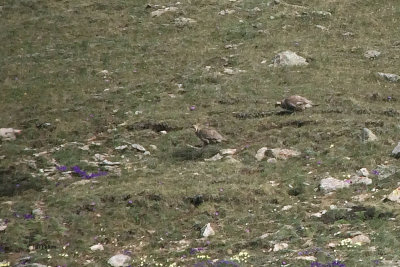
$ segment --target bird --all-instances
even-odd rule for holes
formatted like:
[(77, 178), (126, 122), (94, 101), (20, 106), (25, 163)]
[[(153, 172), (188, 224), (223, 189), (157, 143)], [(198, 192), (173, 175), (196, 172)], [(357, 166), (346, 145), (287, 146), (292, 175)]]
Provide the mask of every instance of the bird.
[(294, 95), (286, 98), (285, 98), (279, 102), (276, 103), (275, 106), (279, 106), (284, 109), (294, 112), (295, 111), (302, 111), (306, 109), (311, 107), (316, 106), (313, 102), (309, 100), (304, 97), (298, 95)]
[(222, 136), (218, 131), (213, 128), (209, 127), (201, 126), (198, 124), (196, 124), (192, 126), (195, 130), (195, 133), (198, 138), (202, 141), (203, 141), (203, 147), (206, 145), (210, 144), (221, 143), (222, 141), (226, 141), (227, 139)]

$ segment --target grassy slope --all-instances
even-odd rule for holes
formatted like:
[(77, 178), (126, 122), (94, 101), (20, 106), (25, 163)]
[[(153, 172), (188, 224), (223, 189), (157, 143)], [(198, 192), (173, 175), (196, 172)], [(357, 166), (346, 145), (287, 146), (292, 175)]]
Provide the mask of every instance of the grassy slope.
[[(207, 246), (206, 254), (213, 259), (229, 258), (245, 249), (251, 255), (249, 262), (255, 266), (278, 266), (283, 260), (295, 266), (309, 266), (295, 258), (308, 239), (308, 247), (321, 247), (325, 252), (316, 255), (321, 262), (338, 258), (350, 266), (366, 266), (382, 256), (387, 259), (398, 259), (398, 222), (376, 216), (367, 220), (361, 216), (326, 222), (308, 216), (333, 204), (342, 207), (355, 195), (377, 188), (384, 189), (362, 205), (374, 207), (381, 212), (394, 212), (396, 204), (379, 202), (380, 197), (396, 187), (395, 177), (366, 187), (353, 187), (330, 196), (314, 191), (326, 171), (339, 178), (362, 167), (371, 169), (384, 162), (397, 163), (388, 156), (399, 136), (398, 115), (388, 116), (383, 112), (398, 107), (399, 85), (379, 80), (373, 74), (378, 71), (398, 74), (399, 48), (391, 45), (398, 40), (400, 5), (396, 0), (382, 1), (286, 1), (306, 8), (283, 5), (268, 5), (266, 1), (181, 1), (177, 12), (152, 18), (145, 1), (75, 1), (5, 0), (0, 13), (0, 113), (0, 126), (20, 128), (25, 132), (16, 142), (1, 144), (0, 155), (7, 155), (0, 163), (1, 201), (13, 201), (14, 205), (1, 204), (0, 217), (11, 220), (0, 242), (6, 253), (0, 253), (0, 259), (15, 259), (24, 254), (29, 245), (42, 241), (57, 247), (49, 252), (37, 250), (36, 261), (53, 265), (77, 266), (86, 260), (93, 260), (93, 266), (103, 266), (109, 257), (124, 250), (131, 250), (136, 263), (142, 256), (152, 257), (161, 263), (174, 262), (185, 267), (199, 261), (188, 249)], [(107, 176), (98, 178), (99, 183), (74, 187), (69, 185), (80, 177), (58, 181), (42, 178), (38, 169), (53, 166), (52, 159), (61, 165), (87, 167), (79, 160), (90, 159), (96, 153), (109, 153), (109, 159), (123, 162), (121, 176), (112, 172)], [(237, 156), (241, 164), (203, 162), (202, 158), (212, 156), (215, 147), (198, 156), (185, 145), (199, 143), (189, 126), (195, 122), (210, 123), (230, 139), (225, 148), (249, 146)], [(278, 116), (241, 120), (234, 117), (232, 112), (252, 112), (273, 110), (273, 103), (288, 94), (301, 94), (321, 104), (313, 110), (290, 116)], [(254, 154), (262, 146), (295, 148), (309, 155), (313, 159), (299, 158), (273, 165), (255, 161)], [(310, 59), (310, 66), (303, 68), (269, 68), (268, 63), (275, 54), (284, 50), (292, 50)], [(325, 248), (328, 243), (345, 239), (347, 231), (360, 231), (369, 235), (376, 252), (369, 252), (368, 246), (356, 249), (340, 247), (335, 251)], [(125, 122), (129, 125), (145, 121), (164, 122), (176, 128), (165, 135), (148, 130), (131, 130), (117, 125)], [(85, 143), (94, 135), (102, 145), (84, 152), (74, 145), (38, 158), (32, 154), (72, 141)], [(133, 151), (121, 153), (113, 149), (125, 141), (141, 144), (147, 148), (151, 143), (158, 147), (150, 156), (140, 157)], [(16, 218), (13, 213), (29, 213), (39, 201), (49, 218), (44, 221)], [(366, 125), (380, 136), (380, 141), (374, 144), (360, 144), (359, 132)], [(217, 234), (207, 242), (199, 239), (198, 228), (211, 221)], [(384, 52), (379, 59), (372, 61), (362, 57), (365, 51), (373, 48)], [(195, 25), (177, 27), (173, 20), (181, 16), (196, 19)], [(268, 251), (278, 240), (290, 244), (287, 250), (276, 252)], [(236, 75), (218, 75), (226, 66), (247, 71)], [(205, 202), (196, 208), (187, 199), (203, 193)], [(105, 245), (105, 253), (93, 253), (88, 248), (99, 241)], [(184, 251), (177, 252), (181, 239), (192, 242)], [(223, 16), (217, 14), (222, 9), (235, 9), (236, 13)], [(298, 188), (301, 194), (291, 197), (289, 184)], [(302, 127), (292, 127), (296, 120), (312, 121)], [(330, 11), (332, 16), (323, 16), (311, 13), (318, 10)], [(30, 168), (23, 159), (35, 160), (37, 168)], [(52, 123), (51, 128), (37, 128), (37, 123)], [(224, 45), (241, 43), (237, 49), (225, 49)], [(368, 97), (376, 91), (381, 95), (375, 102)], [(292, 211), (280, 212), (284, 205), (294, 205)], [(171, 2), (161, 1), (153, 4), (171, 6)], [(328, 27), (327, 32), (316, 28), (316, 24)], [(344, 32), (353, 32), (353, 37), (343, 37)], [(271, 234), (263, 240), (256, 238), (266, 233)], [(196, 111), (189, 112), (190, 105), (196, 105)], [(177, 84), (182, 84), (185, 92), (180, 92)], [(269, 181), (281, 183), (274, 188)], [(389, 95), (394, 101), (382, 101)], [(26, 146), (37, 151), (25, 151)]]

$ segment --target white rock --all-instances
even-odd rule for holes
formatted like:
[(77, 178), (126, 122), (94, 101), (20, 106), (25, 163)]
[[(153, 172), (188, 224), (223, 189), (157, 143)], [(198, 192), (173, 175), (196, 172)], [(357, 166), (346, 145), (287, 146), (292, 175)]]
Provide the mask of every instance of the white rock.
[(284, 206), (282, 209), (282, 211), (286, 211), (291, 209), (293, 206), (291, 205), (286, 205), (288, 206)]
[(0, 128), (0, 135), (1, 139), (5, 141), (8, 140), (15, 140), (16, 138), (16, 134), (19, 134), (23, 131), (11, 128)]
[(196, 20), (190, 18), (180, 17), (178, 18), (176, 18), (174, 22), (176, 24), (174, 25), (181, 26), (185, 26), (193, 24), (197, 23), (196, 22)]
[(5, 230), (7, 228), (7, 224), (5, 222), (4, 223), (2, 219), (0, 219), (0, 232)]
[(239, 74), (237, 73), (242, 73), (246, 72), (245, 70), (235, 69), (229, 68), (225, 68), (223, 72), (226, 74), (230, 75)]
[(323, 214), (324, 214), (328, 211), (325, 210), (321, 210), (323, 211), (311, 214), (312, 218), (313, 217), (321, 218)]
[(133, 146), (131, 147), (141, 152), (146, 152), (146, 150), (142, 145), (138, 144), (134, 144), (130, 145)]
[(326, 31), (327, 29), (327, 27), (320, 25), (315, 25), (315, 27), (323, 31)]
[(332, 14), (330, 12), (326, 11), (314, 11), (311, 13), (323, 16), (331, 16)]
[(203, 237), (207, 237), (210, 236), (215, 235), (215, 231), (212, 228), (210, 223), (207, 223), (202, 229), (202, 231), (201, 229), (202, 235)]
[(305, 58), (302, 57), (291, 51), (283, 51), (275, 56), (273, 60), (273, 64), (269, 65), (274, 67), (289, 66), (304, 66), (308, 65)]
[(157, 146), (155, 145), (150, 145), (150, 148), (154, 150), (157, 150)]
[(210, 158), (204, 160), (207, 161), (217, 161), (222, 159), (224, 157), (222, 156), (218, 153), (217, 154)]
[(167, 135), (167, 131), (163, 130), (164, 131), (160, 131), (160, 133), (165, 135), (166, 133)]
[(129, 147), (126, 145), (122, 145), (120, 146), (115, 147), (115, 150), (121, 150), (121, 151), (126, 149), (127, 148)]
[(236, 153), (237, 149), (221, 149), (220, 152), (221, 155), (234, 155)]
[(301, 260), (311, 261), (315, 261), (318, 259), (314, 256), (300, 256), (296, 257), (296, 259)]
[(363, 142), (370, 142), (377, 141), (378, 139), (376, 135), (369, 129), (367, 128), (363, 128), (362, 132), (362, 136), (361, 137)]
[(118, 255), (115, 255), (108, 260), (108, 264), (112, 265), (110, 266), (118, 267), (129, 266), (131, 262), (131, 257), (130, 257), (126, 255), (120, 254), (116, 254)]
[(380, 52), (376, 50), (369, 50), (364, 53), (364, 57), (368, 58), (369, 59), (375, 59), (380, 56), (381, 52)]
[(395, 148), (394, 148), (392, 152), (392, 156), (397, 157), (395, 158), (399, 158), (400, 156), (400, 141)]
[(163, 9), (159, 9), (155, 11), (151, 12), (151, 16), (154, 17), (158, 17), (162, 15), (167, 12), (175, 12), (179, 9), (176, 7), (167, 7)]
[(391, 201), (400, 203), (400, 187), (397, 188), (388, 195), (387, 199), (389, 199)]
[(265, 158), (265, 153), (268, 149), (267, 147), (263, 147), (259, 149), (256, 154), (255, 157), (258, 161), (260, 161)]
[(273, 250), (275, 252), (286, 249), (288, 248), (288, 244), (286, 243), (282, 243), (284, 242), (276, 244), (275, 243)]
[(369, 244), (371, 242), (368, 236), (364, 235), (365, 234), (362, 234), (358, 235), (352, 238), (351, 239), (352, 244), (356, 245), (360, 245)]
[(225, 9), (227, 10), (223, 10), (218, 13), (220, 15), (226, 15), (235, 13), (235, 10), (233, 10)]
[(369, 176), (369, 172), (366, 168), (362, 168), (356, 172), (357, 175), (367, 177)]
[(297, 157), (301, 155), (301, 153), (295, 150), (287, 149), (276, 148), (266, 151), (275, 158), (277, 159), (286, 160), (292, 157)]
[(92, 246), (89, 248), (93, 251), (103, 251), (104, 249), (103, 245), (101, 244), (97, 244)]
[(329, 178), (325, 178), (320, 181), (320, 188), (326, 192), (326, 193), (329, 192), (334, 191), (338, 189), (346, 188), (350, 186), (350, 184), (345, 182), (341, 180), (336, 179), (332, 177), (327, 177)]
[(108, 160), (104, 160), (99, 164), (103, 165), (112, 166), (120, 165), (122, 163), (118, 162), (112, 162)]
[(378, 72), (377, 74), (378, 76), (387, 80), (391, 82), (396, 82), (400, 80), (400, 76), (395, 74), (387, 73)]

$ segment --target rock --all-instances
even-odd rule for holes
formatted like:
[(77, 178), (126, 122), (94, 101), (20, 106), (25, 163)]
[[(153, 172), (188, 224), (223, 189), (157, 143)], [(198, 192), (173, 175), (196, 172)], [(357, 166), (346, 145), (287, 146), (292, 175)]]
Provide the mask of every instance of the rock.
[(369, 129), (367, 128), (363, 128), (362, 130), (362, 134), (361, 139), (362, 137), (362, 142), (370, 142), (377, 141), (378, 139), (376, 135)]
[(339, 180), (332, 177), (327, 177), (329, 178), (325, 178), (320, 181), (320, 188), (326, 192), (324, 193), (332, 192), (330, 191), (335, 191), (338, 189), (346, 188), (350, 186), (350, 184), (345, 182), (346, 181)]
[(217, 154), (210, 158), (203, 160), (206, 161), (217, 161), (222, 159), (224, 157), (222, 156), (218, 153)]
[(43, 210), (39, 208), (32, 210), (32, 214), (36, 217), (42, 219), (45, 217)]
[(112, 162), (108, 160), (104, 160), (98, 164), (101, 164), (99, 165), (114, 166), (122, 164), (119, 162)]
[(370, 196), (369, 194), (359, 194), (361, 195), (353, 196), (352, 199), (356, 201), (363, 202), (367, 200)]
[(236, 153), (237, 149), (221, 149), (220, 152), (221, 155), (234, 155)]
[(381, 180), (385, 179), (397, 173), (398, 172), (398, 168), (396, 166), (390, 165), (378, 165), (375, 170), (374, 170), (371, 172), (378, 176), (378, 179)]
[(351, 241), (353, 245), (360, 245), (369, 244), (371, 242), (368, 236), (364, 235), (365, 234), (361, 234), (356, 236), (352, 238), (351, 237)]
[(306, 62), (306, 59), (298, 55), (294, 52), (290, 51), (285, 51), (278, 54), (274, 57), (273, 62), (274, 63), (269, 66), (277, 67), (286, 66), (304, 66), (308, 65), (308, 62)]
[(258, 161), (262, 161), (260, 160), (264, 159), (265, 155), (265, 153), (268, 149), (267, 147), (263, 147), (259, 149), (256, 154), (255, 157)]
[(275, 243), (273, 250), (275, 252), (286, 249), (288, 248), (288, 244), (286, 243), (282, 243), (284, 242), (276, 244)]
[(360, 176), (354, 175), (356, 176), (352, 176), (348, 181), (350, 181), (351, 184), (364, 184), (368, 185), (372, 184), (372, 179), (368, 178), (364, 176)]
[(225, 9), (227, 10), (223, 10), (218, 13), (218, 14), (223, 16), (224, 15), (232, 14), (236, 12), (237, 11), (233, 10)]
[(176, 18), (174, 22), (175, 24), (175, 25), (183, 27), (181, 26), (187, 26), (193, 24), (197, 23), (196, 22), (196, 20), (190, 18), (180, 17), (178, 18)]
[(375, 59), (380, 56), (381, 52), (380, 52), (376, 50), (369, 50), (364, 53), (364, 57), (368, 58), (369, 59)]
[(103, 251), (104, 249), (103, 245), (101, 244), (97, 244), (92, 246), (89, 248), (93, 251)]
[(228, 68), (224, 68), (224, 71), (222, 71), (226, 74), (230, 75), (234, 75), (239, 73), (243, 73), (247, 71), (243, 70), (242, 70), (235, 68), (236, 69)]
[(318, 259), (314, 256), (299, 256), (294, 259), (302, 260), (311, 261), (315, 261)]
[(369, 176), (369, 172), (366, 168), (362, 168), (356, 172), (357, 175), (367, 177)]
[(130, 257), (126, 255), (120, 254), (116, 254), (118, 255), (115, 255), (108, 260), (108, 264), (110, 264), (112, 266), (116, 267), (129, 266), (131, 261), (131, 257)]
[(327, 16), (331, 16), (332, 14), (330, 12), (326, 11), (314, 11), (311, 13), (318, 15), (326, 17)]
[(400, 203), (400, 187), (397, 188), (387, 196), (387, 200), (388, 199), (391, 201)]
[(315, 25), (315, 27), (323, 31), (324, 31), (328, 30), (327, 27), (320, 25)]
[(289, 210), (294, 206), (291, 205), (287, 205), (283, 207), (281, 211), (285, 211)]
[(396, 158), (400, 158), (400, 141), (395, 148), (394, 148), (392, 152), (392, 156), (394, 156)]
[(301, 153), (295, 150), (287, 149), (276, 148), (274, 149), (267, 150), (267, 153), (277, 159), (286, 160), (293, 157), (297, 157), (301, 155)]
[(115, 150), (120, 150), (121, 151), (126, 149), (127, 148), (129, 147), (126, 145), (122, 145), (120, 146), (115, 147)]
[(378, 76), (387, 80), (391, 82), (396, 82), (400, 80), (400, 76), (395, 74), (386, 73), (378, 72), (377, 74)]
[(7, 227), (6, 221), (5, 223), (1, 218), (0, 220), (0, 232), (5, 230)]
[(144, 153), (145, 151), (146, 153), (146, 150), (142, 145), (138, 144), (134, 144), (130, 145), (133, 146), (131, 147), (139, 151)]
[(150, 145), (150, 148), (154, 150), (157, 150), (158, 149), (156, 145)]
[(207, 223), (201, 230), (201, 234), (203, 237), (207, 237), (210, 236), (215, 235), (215, 231), (212, 228), (210, 223)]
[(3, 141), (16, 140), (16, 133), (17, 135), (19, 134), (23, 131), (11, 128), (0, 128), (0, 136)]
[(151, 12), (151, 17), (158, 17), (162, 15), (167, 12), (175, 12), (179, 9), (176, 7), (167, 7), (163, 9), (159, 9), (155, 11)]

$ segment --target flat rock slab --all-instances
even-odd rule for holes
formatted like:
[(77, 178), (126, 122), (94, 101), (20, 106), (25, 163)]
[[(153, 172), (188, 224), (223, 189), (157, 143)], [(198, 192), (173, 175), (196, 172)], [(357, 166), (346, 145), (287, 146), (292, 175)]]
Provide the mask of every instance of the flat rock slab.
[(325, 178), (320, 181), (320, 187), (323, 191), (327, 193), (329, 192), (339, 190), (337, 189), (347, 188), (351, 185), (350, 184), (344, 181), (336, 179), (332, 177), (327, 177), (329, 178)]
[(108, 260), (108, 264), (114, 267), (125, 267), (130, 265), (131, 261), (131, 257), (126, 255), (120, 254), (118, 254), (113, 256)]
[(395, 148), (394, 148), (392, 152), (392, 156), (394, 156), (396, 158), (400, 158), (400, 141)]
[(284, 51), (280, 53), (279, 53), (274, 57), (273, 62), (274, 63), (269, 66), (277, 67), (286, 66), (306, 66), (310, 63), (306, 62), (306, 59), (298, 55), (294, 52), (287, 50), (289, 51)]
[(386, 79), (388, 81), (392, 82), (396, 82), (400, 81), (400, 76), (395, 74), (387, 73), (378, 72), (377, 75), (382, 78)]

